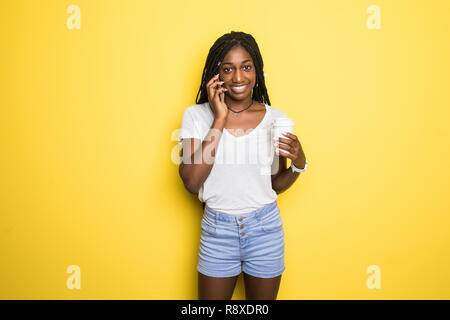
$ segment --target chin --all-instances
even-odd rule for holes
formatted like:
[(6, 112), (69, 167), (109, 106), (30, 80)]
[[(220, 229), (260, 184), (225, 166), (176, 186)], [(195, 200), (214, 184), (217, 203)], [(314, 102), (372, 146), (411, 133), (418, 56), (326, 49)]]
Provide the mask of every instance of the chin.
[(229, 98), (230, 98), (237, 101), (247, 100), (250, 96), (250, 99), (252, 96), (251, 91), (250, 89), (250, 93), (244, 94), (239, 94), (239, 95), (232, 93), (234, 94), (229, 94), (227, 93)]

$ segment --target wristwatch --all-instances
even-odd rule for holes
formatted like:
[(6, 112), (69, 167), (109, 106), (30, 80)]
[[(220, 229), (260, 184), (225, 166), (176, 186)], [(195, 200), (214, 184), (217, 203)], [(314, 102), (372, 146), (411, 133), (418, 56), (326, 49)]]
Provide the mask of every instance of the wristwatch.
[(293, 172), (302, 172), (306, 170), (308, 162), (307, 161), (306, 159), (305, 165), (303, 169), (299, 169), (295, 167), (293, 163), (291, 161), (291, 166), (290, 166)]

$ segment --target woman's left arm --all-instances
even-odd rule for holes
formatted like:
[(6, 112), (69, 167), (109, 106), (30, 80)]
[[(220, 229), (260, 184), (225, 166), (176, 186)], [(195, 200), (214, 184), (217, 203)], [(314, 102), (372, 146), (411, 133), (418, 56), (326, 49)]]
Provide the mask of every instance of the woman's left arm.
[[(304, 169), (306, 162), (306, 158), (299, 140), (296, 135), (287, 132), (283, 135), (289, 138), (289, 139), (279, 137), (279, 142), (283, 143), (285, 144), (277, 144), (278, 148), (285, 150), (290, 153), (284, 152), (280, 150), (279, 152), (280, 156), (286, 158), (290, 158), (295, 167), (299, 169)], [(273, 190), (275, 190), (277, 194), (282, 192), (288, 189), (297, 179), (300, 174), (299, 172), (293, 172), (290, 167), (285, 169), (278, 173), (274, 179), (272, 179), (272, 186)]]

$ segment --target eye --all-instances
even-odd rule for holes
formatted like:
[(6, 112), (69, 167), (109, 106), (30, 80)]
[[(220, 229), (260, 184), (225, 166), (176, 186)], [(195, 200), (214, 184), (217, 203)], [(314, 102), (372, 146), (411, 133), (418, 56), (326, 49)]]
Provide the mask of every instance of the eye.
[[(252, 66), (251, 65), (247, 65), (243, 67), (248, 69), (245, 70), (251, 70)], [(228, 71), (227, 70), (232, 68), (223, 68), (224, 72), (228, 73)]]

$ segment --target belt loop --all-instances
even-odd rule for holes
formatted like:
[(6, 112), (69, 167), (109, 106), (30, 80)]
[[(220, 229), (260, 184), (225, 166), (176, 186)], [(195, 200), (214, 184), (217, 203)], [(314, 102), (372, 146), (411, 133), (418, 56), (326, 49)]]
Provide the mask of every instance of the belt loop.
[(262, 209), (258, 210), (257, 210), (255, 214), (256, 219), (259, 223), (260, 221), (260, 214), (262, 210)]

